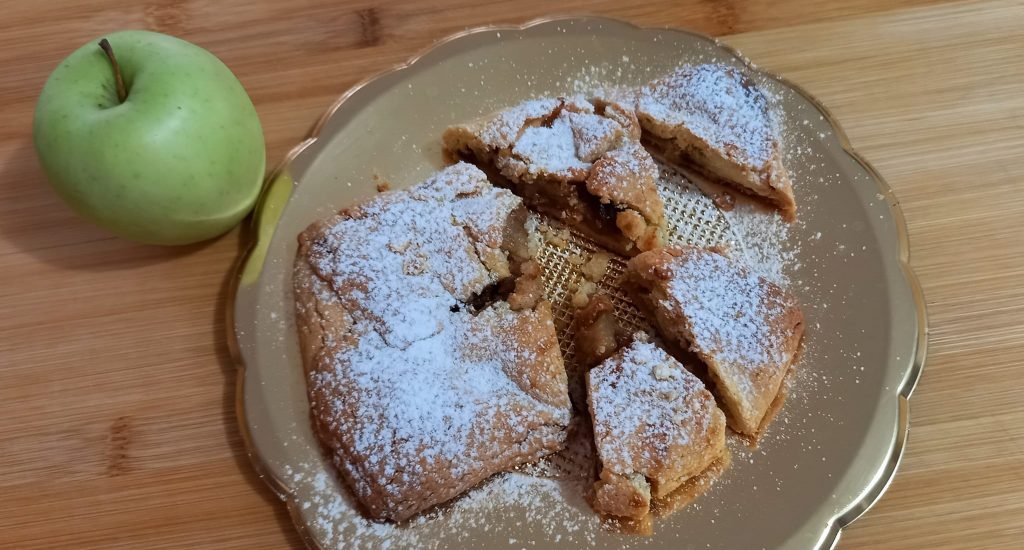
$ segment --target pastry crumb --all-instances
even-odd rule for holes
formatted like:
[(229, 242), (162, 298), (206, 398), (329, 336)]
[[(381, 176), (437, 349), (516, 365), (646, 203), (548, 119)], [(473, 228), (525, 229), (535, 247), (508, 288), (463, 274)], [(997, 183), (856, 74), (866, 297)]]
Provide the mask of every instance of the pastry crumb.
[(392, 189), (391, 183), (378, 174), (374, 173), (372, 176), (377, 192), (382, 193), (389, 191)]
[(735, 206), (736, 202), (734, 195), (727, 191), (723, 190), (712, 197), (713, 203), (721, 210), (727, 212), (732, 211)]
[(542, 234), (546, 242), (562, 249), (566, 248), (568, 246), (571, 234), (567, 229), (553, 230), (555, 229), (550, 229)]
[(581, 282), (573, 296), (571, 302), (573, 307), (578, 308), (585, 307), (589, 302), (592, 295), (597, 291), (597, 287), (592, 281), (585, 280)]
[(606, 272), (612, 256), (606, 252), (600, 251), (593, 254), (589, 261), (582, 266), (582, 272), (585, 278), (590, 281), (597, 282), (603, 278)]

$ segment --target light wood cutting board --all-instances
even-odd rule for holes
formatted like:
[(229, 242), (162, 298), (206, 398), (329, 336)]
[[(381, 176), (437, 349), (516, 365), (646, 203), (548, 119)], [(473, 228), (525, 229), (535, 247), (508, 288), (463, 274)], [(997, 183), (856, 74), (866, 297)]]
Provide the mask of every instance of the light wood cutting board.
[[(408, 0), (390, 2), (309, 0), (303, 2), (166, 0), (149, 2), (52, 0), (44, 1), (5, 2), (0, 22), (0, 547), (270, 548), (300, 545), (283, 508), (256, 477), (245, 458), (234, 417), (234, 374), (225, 345), (224, 307), (227, 276), (240, 243), (236, 232), (204, 245), (168, 250), (132, 244), (112, 237), (76, 218), (46, 186), (31, 147), (31, 109), (47, 74), (63, 56), (88, 39), (119, 28), (148, 28), (182, 36), (211, 49), (235, 70), (253, 97), (262, 119), (272, 163), (297, 142), (323, 109), (352, 83), (401, 61), (443, 36), (469, 26), (551, 15), (551, 2), (524, 0), (509, 4), (447, 0), (443, 11)], [(1024, 359), (1024, 78), (1024, 3), (1016, 1), (945, 2), (858, 0), (818, 7), (804, 2), (657, 0), (631, 6), (616, 2), (560, 2), (558, 13), (600, 13), (650, 25), (685, 27), (723, 37), (760, 65), (805, 86), (838, 116), (855, 146), (881, 171), (900, 199), (911, 231), (912, 261), (926, 292), (931, 324), (929, 363), (911, 402), (912, 431), (904, 462), (888, 494), (842, 536), (841, 548), (1017, 548), (1024, 538), (1024, 388), (1019, 370)]]

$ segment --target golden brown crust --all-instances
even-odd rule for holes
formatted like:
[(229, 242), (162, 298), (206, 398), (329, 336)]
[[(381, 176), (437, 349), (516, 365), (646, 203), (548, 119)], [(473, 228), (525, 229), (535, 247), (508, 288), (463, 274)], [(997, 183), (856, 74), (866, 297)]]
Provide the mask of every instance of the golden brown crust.
[[(478, 164), (519, 195), (533, 208), (576, 227), (590, 237), (620, 253), (631, 255), (660, 244), (665, 209), (656, 187), (657, 165), (639, 143), (639, 125), (634, 114), (620, 105), (604, 104), (598, 107), (583, 99), (550, 98), (530, 101), (477, 121), (447, 128), (442, 139), (450, 156), (470, 160)], [(617, 223), (617, 217), (626, 211), (632, 214), (625, 225)]]
[(765, 94), (738, 69), (724, 65), (708, 64), (695, 66), (686, 66), (641, 88), (637, 96), (637, 117), (644, 131), (644, 142), (672, 162), (684, 162), (693, 165), (711, 177), (730, 185), (745, 193), (763, 198), (777, 207), (784, 220), (795, 221), (796, 206), (789, 174), (782, 162), (780, 141)]
[(536, 266), (517, 265), (516, 255), (506, 251), (507, 224), (518, 219), (519, 200), (506, 191), (493, 189), (479, 170), (459, 164), (406, 191), (387, 193), (312, 226), (301, 234), (294, 270), (296, 317), (307, 378), (314, 429), (366, 514), (373, 518), (401, 521), (420, 511), (450, 499), (497, 472), (562, 449), (570, 415), (566, 378), (548, 302), (527, 300), (514, 312), (506, 302), (476, 303), (488, 288), (501, 282), (502, 273), (519, 272), (524, 278), (537, 278)]
[(732, 429), (751, 436), (759, 433), (763, 418), (779, 392), (784, 378), (795, 359), (803, 333), (803, 316), (796, 299), (783, 288), (748, 272), (744, 267), (716, 252), (689, 246), (673, 246), (644, 253), (630, 260), (627, 270), (627, 282), (637, 302), (653, 315), (664, 337), (696, 353), (707, 366), (715, 394), (722, 403)]
[(624, 518), (639, 519), (649, 515), (651, 503), (651, 487), (642, 474), (618, 475), (602, 469), (600, 473), (600, 478), (594, 485), (593, 508), (601, 514)]
[(677, 361), (638, 334), (630, 345), (623, 348), (587, 374), (587, 388), (596, 446), (601, 466), (599, 479), (595, 484), (594, 508), (601, 513), (630, 518), (641, 518), (649, 512), (651, 499), (665, 497), (687, 480), (699, 474), (724, 453), (725, 417), (715, 404), (714, 399), (697, 377), (691, 374)]

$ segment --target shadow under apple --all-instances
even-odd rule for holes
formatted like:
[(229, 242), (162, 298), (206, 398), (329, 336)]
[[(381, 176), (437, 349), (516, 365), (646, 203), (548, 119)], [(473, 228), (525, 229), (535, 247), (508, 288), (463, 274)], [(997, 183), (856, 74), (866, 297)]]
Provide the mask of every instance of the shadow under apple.
[(141, 244), (120, 238), (98, 227), (76, 214), (57, 194), (49, 184), (36, 156), (30, 136), (17, 145), (6, 156), (0, 151), (0, 179), (3, 183), (0, 199), (5, 204), (0, 220), (0, 254), (13, 251), (19, 251), (45, 263), (71, 270), (112, 271), (126, 270), (173, 260), (196, 253), (216, 242), (218, 238), (190, 245), (173, 247)]

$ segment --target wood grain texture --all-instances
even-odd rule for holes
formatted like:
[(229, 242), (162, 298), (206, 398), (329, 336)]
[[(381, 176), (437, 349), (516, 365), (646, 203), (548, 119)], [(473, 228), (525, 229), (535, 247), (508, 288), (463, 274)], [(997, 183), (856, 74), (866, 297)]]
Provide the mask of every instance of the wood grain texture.
[[(233, 414), (234, 372), (227, 355), (223, 314), (228, 271), (240, 245), (237, 232), (207, 244), (172, 250), (136, 245), (111, 237), (76, 218), (46, 186), (31, 147), (31, 118), (36, 96), (50, 69), (77, 45), (115, 28), (147, 28), (173, 33), (209, 48), (233, 67), (253, 97), (265, 128), (271, 162), (282, 157), (333, 98), (353, 83), (403, 60), (450, 32), (485, 23), (512, 22), (549, 14), (551, 2), (521, 0), (512, 4), (462, 0), (445, 0), (448, 9), (436, 10), (412, 1), (297, 2), (168, 0), (143, 2), (50, 0), (5, 3), (0, 23), (0, 236), (0, 547), (274, 548), (300, 545), (285, 512), (247, 464)], [(723, 36), (759, 64), (804, 86), (833, 110), (857, 148), (886, 176), (902, 203), (911, 233), (913, 262), (926, 292), (931, 320), (930, 355), (925, 373), (912, 401), (912, 432), (902, 469), (882, 501), (843, 535), (841, 548), (1011, 548), (1024, 539), (1024, 391), (1019, 370), (1024, 347), (1024, 80), (1024, 4), (1018, 1), (945, 2), (857, 0), (824, 6), (798, 1), (651, 1), (632, 6), (616, 1), (559, 3), (559, 13), (598, 13), (627, 18), (641, 24), (684, 27)]]

